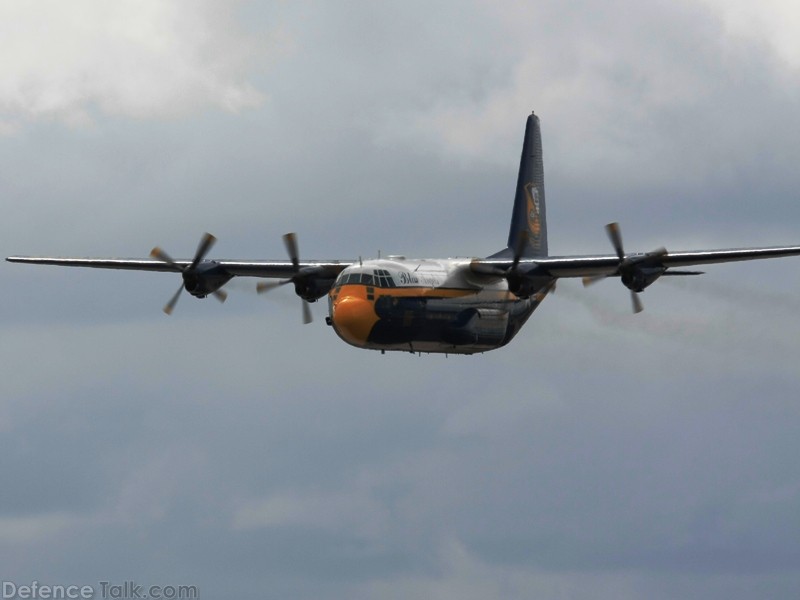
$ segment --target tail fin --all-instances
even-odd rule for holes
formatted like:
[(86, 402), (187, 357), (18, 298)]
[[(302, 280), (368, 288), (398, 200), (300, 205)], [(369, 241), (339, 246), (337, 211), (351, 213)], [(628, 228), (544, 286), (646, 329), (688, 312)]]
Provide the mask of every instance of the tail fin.
[(522, 248), (522, 257), (543, 257), (548, 255), (545, 200), (544, 177), (541, 134), (539, 119), (533, 112), (527, 120), (513, 211), (508, 241), (508, 247), (513, 253)]

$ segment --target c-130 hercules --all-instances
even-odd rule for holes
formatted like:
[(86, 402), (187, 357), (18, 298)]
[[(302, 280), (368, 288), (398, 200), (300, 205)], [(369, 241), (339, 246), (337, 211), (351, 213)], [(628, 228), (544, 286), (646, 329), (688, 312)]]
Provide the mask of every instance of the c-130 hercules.
[(662, 276), (700, 275), (698, 271), (680, 269), (707, 264), (800, 255), (800, 246), (672, 252), (662, 248), (646, 253), (624, 253), (619, 226), (615, 222), (605, 226), (615, 254), (582, 256), (549, 256), (548, 249), (540, 119), (532, 113), (527, 120), (507, 247), (486, 258), (409, 259), (398, 256), (372, 260), (300, 260), (295, 233), (285, 234), (284, 241), (290, 260), (274, 261), (209, 260), (205, 258), (216, 239), (206, 232), (193, 259), (174, 259), (158, 247), (152, 250), (150, 259), (9, 257), (10, 262), (113, 269), (178, 272), (184, 281), (163, 310), (170, 315), (183, 289), (199, 299), (211, 294), (223, 302), (227, 296), (221, 288), (234, 276), (278, 279), (256, 285), (260, 293), (291, 282), (302, 301), (304, 323), (312, 321), (308, 304), (328, 295), (329, 316), (325, 320), (343, 340), (354, 346), (373, 350), (459, 354), (481, 353), (508, 345), (560, 278), (582, 278), (586, 285), (602, 278), (618, 277), (630, 291), (634, 313), (643, 310), (638, 294)]

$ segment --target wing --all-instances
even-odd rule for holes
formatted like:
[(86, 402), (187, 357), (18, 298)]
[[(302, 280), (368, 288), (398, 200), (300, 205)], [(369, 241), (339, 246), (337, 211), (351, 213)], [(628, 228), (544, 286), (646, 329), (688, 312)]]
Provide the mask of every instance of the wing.
[(151, 271), (181, 272), (185, 277), (201, 277), (213, 276), (219, 280), (239, 276), (271, 278), (311, 278), (326, 279), (335, 278), (340, 272), (355, 261), (300, 261), (296, 233), (288, 233), (282, 236), (290, 261), (282, 261), (205, 260), (205, 257), (216, 242), (216, 238), (210, 233), (205, 233), (201, 239), (193, 259), (174, 259), (159, 247), (152, 248), (151, 259), (90, 258), (20, 257), (8, 257), (6, 261), (22, 263), (95, 268)]
[[(565, 256), (530, 259), (522, 258), (516, 261), (511, 258), (490, 258), (473, 260), (470, 266), (473, 272), (490, 276), (503, 276), (513, 270), (517, 270), (517, 276), (532, 277), (568, 278), (618, 275), (621, 259), (615, 255), (587, 255), (585, 256)], [(676, 268), (709, 264), (775, 258), (800, 255), (800, 246), (783, 246), (777, 247), (690, 251), (676, 252), (657, 251), (653, 253), (628, 255), (623, 259), (638, 263), (646, 263), (648, 267), (663, 268), (668, 274), (670, 268)]]
[(491, 278), (506, 278), (511, 291), (522, 297), (546, 294), (554, 285), (558, 278), (583, 278), (584, 286), (609, 276), (618, 276), (631, 292), (633, 312), (640, 312), (644, 309), (637, 295), (663, 275), (701, 275), (698, 271), (677, 270), (683, 267), (800, 255), (800, 246), (792, 246), (675, 252), (670, 253), (664, 248), (649, 253), (624, 254), (617, 224), (608, 224), (607, 229), (616, 251), (615, 255), (549, 257), (537, 258), (521, 258), (518, 253), (512, 258), (507, 257), (510, 252), (500, 253), (496, 258), (476, 259), (469, 264), (469, 268), (473, 273)]
[[(766, 259), (800, 255), (800, 246), (784, 246), (778, 247), (708, 250), (662, 253), (658, 251), (650, 254), (638, 254), (628, 255), (626, 259), (636, 262), (645, 262), (648, 267), (663, 267), (669, 274), (669, 269), (719, 263)], [(613, 254), (603, 256), (583, 256), (551, 257), (534, 260), (521, 260), (519, 265), (542, 269), (554, 277), (560, 278), (589, 277), (600, 275), (612, 276), (617, 274), (621, 259)]]
[(217, 240), (210, 233), (204, 233), (193, 258), (176, 260), (158, 247), (152, 249), (150, 259), (92, 258), (25, 257), (18, 256), (8, 257), (7, 261), (20, 263), (93, 268), (166, 272), (180, 273), (182, 280), (181, 285), (163, 309), (165, 313), (171, 314), (183, 290), (201, 299), (211, 294), (223, 303), (228, 296), (221, 288), (233, 277), (279, 278), (279, 282), (259, 284), (256, 288), (259, 294), (284, 284), (294, 284), (295, 293), (303, 299), (303, 319), (305, 323), (311, 322), (311, 314), (306, 302), (316, 300), (328, 293), (340, 272), (355, 261), (300, 261), (296, 233), (286, 233), (283, 238), (290, 261), (278, 261), (207, 260), (205, 257)]
[(491, 278), (504, 278), (508, 280), (510, 290), (521, 296), (530, 296), (550, 288), (558, 278), (583, 278), (584, 286), (606, 277), (621, 277), (623, 284), (633, 292), (634, 310), (638, 313), (641, 309), (641, 302), (634, 296), (663, 275), (699, 275), (703, 272), (680, 270), (680, 268), (700, 265), (763, 259), (800, 255), (800, 246), (792, 246), (675, 252), (670, 253), (664, 248), (649, 253), (625, 254), (619, 244), (617, 255), (567, 256), (558, 257), (526, 258), (501, 256), (496, 258), (475, 259), (468, 266), (473, 273)]
[(171, 314), (183, 289), (197, 297), (205, 297), (209, 294), (224, 302), (227, 295), (221, 288), (233, 277), (279, 278), (278, 283), (260, 284), (256, 288), (259, 293), (280, 285), (291, 283), (295, 284), (295, 291), (303, 300), (303, 323), (310, 323), (312, 318), (307, 302), (316, 300), (328, 293), (339, 273), (354, 261), (262, 261), (183, 259), (175, 260), (156, 248), (153, 252), (160, 259), (82, 258), (29, 257), (13, 256), (5, 259), (10, 262), (62, 266), (180, 273), (183, 280), (180, 287), (163, 308), (165, 314)]
[[(269, 278), (284, 278), (291, 277), (297, 273), (298, 269), (303, 272), (310, 271), (321, 272), (334, 277), (345, 268), (355, 262), (346, 260), (326, 260), (298, 261), (297, 266), (291, 261), (265, 261), (225, 260), (205, 260), (200, 262), (198, 266), (217, 266), (233, 276)], [(176, 259), (170, 263), (156, 259), (110, 258), (74, 258), (13, 256), (6, 258), (7, 262), (91, 268), (130, 270), (162, 272), (173, 272), (188, 268), (194, 261), (187, 259)]]

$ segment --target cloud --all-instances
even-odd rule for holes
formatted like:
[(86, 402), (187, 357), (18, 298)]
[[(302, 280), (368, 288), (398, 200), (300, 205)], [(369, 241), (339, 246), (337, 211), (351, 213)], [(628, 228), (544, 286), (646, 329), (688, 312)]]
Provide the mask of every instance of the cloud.
[(247, 502), (234, 512), (233, 521), (233, 529), (240, 530), (291, 526), (300, 529), (305, 528), (330, 532), (361, 536), (377, 539), (386, 532), (385, 522), (389, 511), (366, 490), (356, 488), (334, 493), (317, 493), (313, 491), (288, 491), (277, 493), (264, 500), (255, 500)]
[(9, 132), (29, 120), (50, 119), (77, 127), (92, 122), (95, 114), (143, 118), (159, 118), (179, 116), (210, 106), (233, 112), (260, 105), (265, 96), (246, 80), (246, 67), (254, 52), (254, 40), (244, 33), (233, 18), (235, 5), (205, 1), (169, 0), (125, 0), (109, 3), (99, 0), (79, 0), (67, 3), (51, 0), (28, 2), (22, 0), (5, 2), (0, 7), (0, 30), (4, 43), (3, 57), (0, 61), (3, 77), (0, 83), (0, 129)]
[[(493, 50), (509, 65), (505, 79), (487, 79), (486, 87), (476, 93), (468, 84), (457, 85), (424, 104), (399, 106), (381, 128), (383, 137), (413, 143), (437, 155), (484, 164), (500, 164), (519, 143), (522, 117), (534, 109), (543, 119), (546, 165), (569, 173), (571, 179), (596, 189), (672, 187), (686, 193), (710, 182), (730, 191), (753, 183), (749, 173), (758, 172), (773, 185), (778, 182), (786, 187), (786, 167), (800, 160), (795, 121), (787, 119), (800, 93), (800, 73), (778, 60), (781, 49), (772, 45), (773, 33), (793, 31), (790, 25), (777, 26), (783, 12), (765, 10), (758, 21), (769, 24), (739, 36), (741, 27), (731, 26), (734, 13), (737, 24), (753, 12), (762, 13), (763, 6), (738, 13), (715, 2), (639, 3), (619, 1), (603, 6), (587, 1), (571, 3), (569, 10), (547, 0), (486, 15), (486, 29), (505, 29), (506, 43)], [(793, 49), (799, 49), (793, 34)], [(788, 9), (790, 18), (798, 11)]]
[[(225, 304), (184, 296), (170, 319), (159, 311), (179, 283), (177, 275), (2, 265), (6, 292), (0, 299), (0, 481), (0, 546), (7, 556), (4, 577), (51, 582), (135, 577), (168, 584), (177, 573), (208, 597), (265, 598), (519, 597), (712, 598), (793, 597), (800, 584), (796, 519), (799, 497), (796, 259), (786, 260), (710, 266), (703, 277), (659, 281), (644, 294), (645, 313), (631, 316), (629, 292), (614, 279), (583, 290), (579, 281), (560, 283), (509, 347), (471, 358), (370, 353), (344, 345), (324, 323), (325, 301), (314, 304), (315, 324), (304, 328), (290, 285), (265, 297), (233, 291)], [(36, 81), (25, 105), (0, 82), (5, 122), (25, 134), (0, 138), (2, 236), (8, 254), (143, 256), (157, 243), (177, 256), (191, 255), (203, 230), (220, 237), (212, 257), (284, 259), (280, 233), (297, 229), (304, 258), (349, 258), (382, 250), (413, 255), (489, 254), (505, 242), (524, 122), (532, 107), (543, 119), (551, 249), (562, 254), (610, 252), (602, 224), (619, 218), (629, 251), (797, 243), (797, 74), (765, 40), (731, 33), (720, 9), (702, 3), (547, 1), (530, 3), (269, 3), (73, 4), (73, 12), (56, 4), (38, 21), (30, 4), (3, 4), (1, 27), (24, 27), (32, 42), (7, 29), (11, 47), (25, 47), (18, 64), (4, 54), (10, 82)], [(267, 69), (248, 66), (270, 50), (275, 23), (292, 47)], [(270, 103), (257, 108), (224, 92), (270, 91)], [(46, 22), (63, 56), (35, 28)]]
[(748, 39), (771, 48), (775, 55), (789, 66), (795, 69), (800, 68), (800, 40), (798, 40), (797, 32), (800, 25), (800, 8), (795, 2), (784, 0), (766, 0), (756, 6), (745, 0), (701, 0), (721, 15), (727, 32), (732, 35)]
[(556, 571), (493, 565), (482, 561), (458, 540), (451, 538), (440, 542), (437, 548), (440, 567), (437, 573), (400, 577), (390, 580), (378, 580), (356, 587), (352, 597), (393, 599), (410, 598), (434, 598), (444, 600), (473, 600), (484, 599), (511, 600), (535, 597), (548, 598), (579, 598), (612, 599), (636, 597), (638, 578), (636, 574), (624, 571), (613, 573)]
[(40, 542), (60, 533), (68, 528), (80, 526), (85, 519), (62, 513), (52, 513), (30, 516), (0, 517), (0, 545), (29, 544)]

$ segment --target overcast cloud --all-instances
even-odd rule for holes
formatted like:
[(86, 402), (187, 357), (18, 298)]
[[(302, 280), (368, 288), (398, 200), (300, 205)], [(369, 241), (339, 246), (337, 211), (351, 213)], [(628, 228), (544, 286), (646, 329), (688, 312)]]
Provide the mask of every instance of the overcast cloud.
[[(578, 282), (562, 282), (509, 347), (482, 356), (446, 358), (360, 351), (343, 344), (324, 323), (325, 304), (314, 305), (315, 324), (302, 327), (299, 301), (286, 289), (258, 298), (252, 282), (233, 281), (226, 305), (183, 297), (171, 319), (159, 311), (179, 282), (169, 275), (3, 265), (0, 352), (0, 575), (4, 582), (95, 585), (100, 581), (198, 585), (203, 598), (795, 598), (800, 587), (800, 407), (798, 391), (800, 260), (710, 266), (702, 279), (660, 281), (643, 295), (646, 312), (631, 316), (627, 289), (610, 280), (584, 290)], [(505, 244), (525, 119), (532, 108), (542, 117), (551, 253), (609, 252), (603, 224), (618, 220), (630, 251), (800, 243), (800, 51), (797, 8), (791, 3), (659, 2), (403, 3), (108, 2), (80, 1), (5, 2), (0, 9), (3, 75), (0, 79), (0, 255), (145, 256), (156, 243), (175, 256), (191, 255), (203, 230), (217, 234), (219, 258), (284, 258), (280, 234), (297, 230), (303, 257), (488, 255)]]

